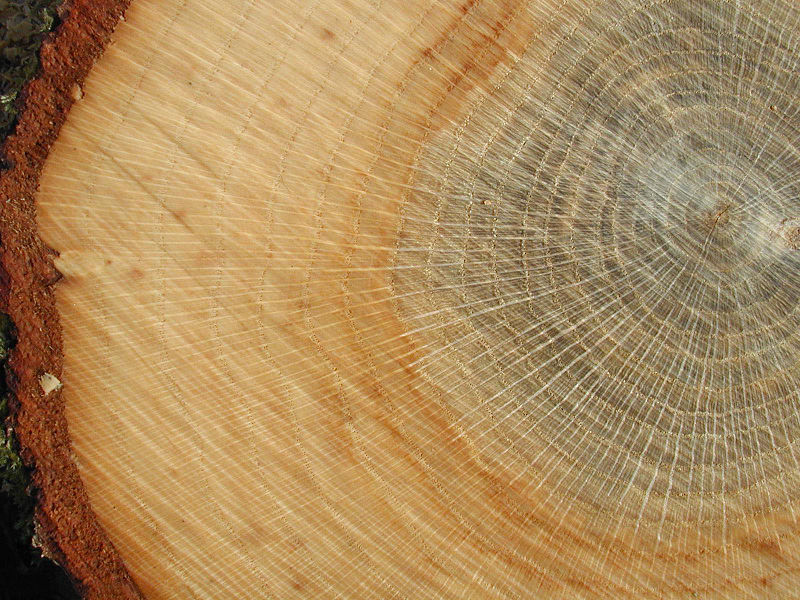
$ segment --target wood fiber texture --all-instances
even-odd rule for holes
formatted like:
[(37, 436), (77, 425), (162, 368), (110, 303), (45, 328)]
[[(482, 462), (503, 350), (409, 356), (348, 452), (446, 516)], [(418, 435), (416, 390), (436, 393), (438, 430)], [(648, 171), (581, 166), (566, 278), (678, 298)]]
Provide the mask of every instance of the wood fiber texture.
[(93, 509), (146, 598), (793, 598), (800, 586), (800, 541), (795, 510), (800, 489), (798, 383), (800, 266), (799, 7), (790, 1), (376, 0), (344, 1), (134, 0), (111, 45), (90, 75), (46, 163), (38, 199), (39, 228), (63, 277), (55, 291), (64, 337), (63, 398), (77, 465)]

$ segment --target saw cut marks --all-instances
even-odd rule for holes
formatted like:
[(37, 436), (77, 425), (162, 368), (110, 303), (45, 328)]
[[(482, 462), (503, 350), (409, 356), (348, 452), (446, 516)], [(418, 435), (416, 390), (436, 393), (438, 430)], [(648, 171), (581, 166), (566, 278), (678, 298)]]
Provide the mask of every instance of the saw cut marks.
[(796, 241), (800, 216), (799, 9), (791, 2), (490, 1), (160, 2), (137, 0), (88, 81), (48, 161), (38, 202), (43, 239), (60, 253), (59, 307), (64, 328), (63, 390), (76, 459), (96, 512), (146, 598), (789, 598), (800, 583), (796, 507), (800, 486), (798, 390), (800, 259)]

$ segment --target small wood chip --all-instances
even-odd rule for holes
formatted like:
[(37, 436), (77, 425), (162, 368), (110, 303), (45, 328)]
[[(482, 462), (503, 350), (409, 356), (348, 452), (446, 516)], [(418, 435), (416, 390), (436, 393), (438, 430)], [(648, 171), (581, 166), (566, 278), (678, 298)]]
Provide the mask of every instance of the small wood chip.
[(59, 379), (52, 375), (53, 374), (45, 373), (39, 377), (39, 382), (41, 387), (43, 391), (46, 396), (52, 392), (58, 390), (63, 386)]

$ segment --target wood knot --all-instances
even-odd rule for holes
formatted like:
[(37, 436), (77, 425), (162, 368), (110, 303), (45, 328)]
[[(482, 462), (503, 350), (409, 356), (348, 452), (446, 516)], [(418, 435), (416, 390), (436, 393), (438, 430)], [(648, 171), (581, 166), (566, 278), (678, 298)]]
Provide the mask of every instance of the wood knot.
[(776, 230), (776, 235), (785, 245), (789, 250), (796, 250), (800, 249), (800, 220), (791, 220), (785, 217), (779, 224)]

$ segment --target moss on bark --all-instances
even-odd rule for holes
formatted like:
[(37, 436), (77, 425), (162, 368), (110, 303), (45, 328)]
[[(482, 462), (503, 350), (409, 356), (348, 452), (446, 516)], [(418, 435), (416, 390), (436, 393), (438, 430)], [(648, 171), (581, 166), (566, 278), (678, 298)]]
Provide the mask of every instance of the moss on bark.
[(34, 76), (38, 69), (39, 59), (38, 53), (45, 36), (57, 23), (56, 7), (61, 0), (0, 0), (0, 142), (13, 130), (20, 105), (20, 96), (26, 83)]

